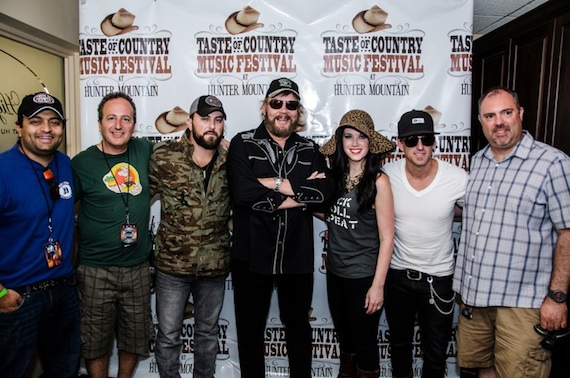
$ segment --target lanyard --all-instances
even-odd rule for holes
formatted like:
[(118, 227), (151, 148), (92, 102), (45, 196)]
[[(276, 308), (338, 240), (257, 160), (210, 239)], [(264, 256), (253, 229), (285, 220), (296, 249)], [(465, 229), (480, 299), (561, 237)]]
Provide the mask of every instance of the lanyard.
[[(34, 173), (41, 191), (43, 197), (45, 201), (48, 213), (48, 228), (50, 235), (50, 241), (54, 240), (53, 239), (53, 230), (52, 217), (53, 209), (55, 205), (55, 199), (53, 199), (45, 193), (44, 186), (33, 164), (32, 160), (26, 154), (23, 148), (20, 149), (28, 161), (32, 170)], [(58, 165), (57, 158), (54, 156), (56, 171), (54, 174), (55, 185), (58, 185), (57, 175), (56, 175), (59, 170)]]
[(101, 143), (101, 151), (110, 172), (114, 179), (120, 194), (125, 207), (125, 213), (126, 223), (129, 224), (130, 222), (130, 215), (128, 206), (129, 198), (129, 194), (131, 183), (130, 177), (131, 173), (130, 168), (130, 151), (127, 145), (127, 179), (125, 182), (127, 189), (126, 194), (121, 190), (119, 182), (112, 169), (109, 162), (107, 156), (104, 151), (103, 143)]

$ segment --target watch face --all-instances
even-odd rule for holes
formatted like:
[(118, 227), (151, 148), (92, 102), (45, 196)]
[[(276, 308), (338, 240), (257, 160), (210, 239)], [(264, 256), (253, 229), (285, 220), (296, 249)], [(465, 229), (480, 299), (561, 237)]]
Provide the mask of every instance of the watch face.
[(559, 303), (563, 303), (566, 301), (567, 297), (567, 295), (561, 291), (556, 290), (550, 292), (549, 295), (554, 301)]

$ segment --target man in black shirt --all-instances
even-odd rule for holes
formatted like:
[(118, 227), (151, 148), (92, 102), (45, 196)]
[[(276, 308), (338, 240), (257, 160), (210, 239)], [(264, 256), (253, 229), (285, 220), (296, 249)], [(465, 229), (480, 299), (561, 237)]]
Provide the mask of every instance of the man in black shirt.
[(308, 317), (312, 299), (314, 257), (312, 207), (323, 203), (331, 198), (334, 193), (334, 184), (329, 176), (325, 161), (314, 142), (301, 137), (294, 131), (300, 126), (303, 111), (297, 83), (282, 77), (272, 81), (261, 107), (263, 121), (258, 128), (240, 133), (232, 139), (228, 159), (228, 176), (233, 207), (232, 275), (241, 375), (250, 378), (265, 377), (264, 348), (264, 331), (274, 285), (277, 291), (281, 319), (285, 327), (287, 348), (289, 358), (290, 376), (296, 378), (311, 376), (311, 328)]

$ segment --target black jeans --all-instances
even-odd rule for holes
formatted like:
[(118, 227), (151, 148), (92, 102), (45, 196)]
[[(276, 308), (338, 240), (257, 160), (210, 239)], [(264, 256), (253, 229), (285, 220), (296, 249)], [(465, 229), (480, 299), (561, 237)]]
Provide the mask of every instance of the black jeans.
[(341, 352), (350, 353), (355, 353), (358, 366), (363, 371), (373, 371), (379, 369), (378, 326), (379, 328), (380, 310), (368, 315), (364, 306), (367, 292), (373, 282), (373, 276), (357, 279), (342, 278), (327, 270), (327, 291), (329, 307), (338, 337)]
[[(385, 308), (390, 334), (391, 354), (393, 377), (398, 378), (412, 377), (412, 345), (416, 312), (421, 332), (421, 349), (423, 356), (423, 367), (422, 377), (436, 378), (445, 376), (448, 343), (450, 339), (454, 304), (454, 293), (452, 289), (452, 276), (441, 277), (429, 276), (403, 270), (390, 269), (387, 276), (385, 295)], [(431, 288), (428, 280), (432, 280)]]
[(312, 350), (312, 333), (309, 318), (313, 288), (313, 274), (264, 275), (250, 272), (248, 262), (233, 260), (232, 265), (232, 279), (234, 290), (234, 300), (241, 376), (251, 378), (265, 378), (265, 362), (264, 357), (265, 349), (264, 334), (274, 286), (276, 287), (281, 320), (284, 326), (290, 372), (290, 378), (311, 378)]

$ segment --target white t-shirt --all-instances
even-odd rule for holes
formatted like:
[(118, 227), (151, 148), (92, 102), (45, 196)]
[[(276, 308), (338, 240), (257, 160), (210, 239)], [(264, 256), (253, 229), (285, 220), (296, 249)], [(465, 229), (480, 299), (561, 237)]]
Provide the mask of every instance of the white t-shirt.
[(406, 159), (403, 158), (383, 166), (384, 172), (389, 176), (394, 198), (395, 220), (395, 237), (394, 250), (390, 266), (394, 269), (414, 269), (435, 276), (445, 276), (452, 275), (454, 270), (454, 249), (452, 233), (454, 210), (456, 204), (462, 208), (468, 175), (463, 169), (449, 163), (436, 159), (438, 170), (431, 184), (423, 190), (415, 190), (409, 183), (405, 170)]

